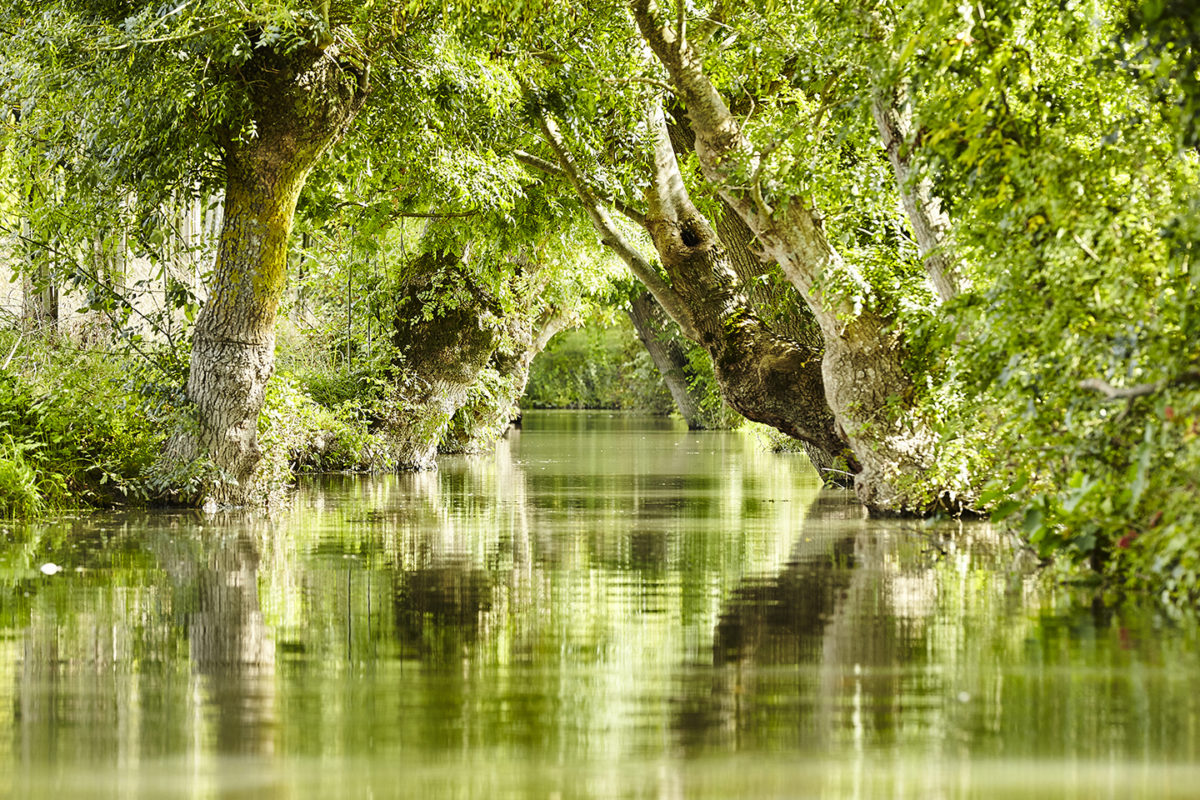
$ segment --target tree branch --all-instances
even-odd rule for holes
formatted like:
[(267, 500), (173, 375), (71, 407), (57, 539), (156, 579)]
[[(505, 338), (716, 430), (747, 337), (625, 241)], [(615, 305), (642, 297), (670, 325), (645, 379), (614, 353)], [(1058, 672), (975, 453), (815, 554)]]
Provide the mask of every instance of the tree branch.
[(561, 170), (573, 186), (602, 242), (624, 260), (631, 270), (654, 295), (659, 302), (678, 323), (685, 334), (692, 338), (698, 337), (699, 333), (693, 321), (692, 314), (675, 291), (652, 264), (625, 239), (615, 226), (607, 211), (588, 186), (566, 145), (553, 119), (539, 108), (537, 114), (544, 139), (557, 156)]
[[(566, 173), (557, 165), (547, 160), (523, 150), (515, 150), (512, 154), (519, 162), (548, 174), (567, 179)], [(616, 210), (640, 226), (645, 228), (645, 215), (641, 212), (618, 199), (604, 195), (601, 199), (613, 206)]]
[[(459, 212), (428, 212), (430, 213), (393, 211), (386, 215), (388, 219), (410, 218), (423, 219), (446, 219), (472, 217), (479, 214), (481, 210), (477, 208)], [(360, 201), (344, 201), (335, 205), (334, 209), (354, 208), (367, 209), (372, 208), (371, 204)]]
[(1104, 400), (1123, 400), (1153, 395), (1169, 387), (1193, 383), (1200, 383), (1200, 370), (1188, 370), (1172, 378), (1138, 384), (1128, 387), (1115, 387), (1106, 381), (1096, 378), (1081, 380), (1078, 384), (1078, 388), (1094, 391), (1104, 396)]

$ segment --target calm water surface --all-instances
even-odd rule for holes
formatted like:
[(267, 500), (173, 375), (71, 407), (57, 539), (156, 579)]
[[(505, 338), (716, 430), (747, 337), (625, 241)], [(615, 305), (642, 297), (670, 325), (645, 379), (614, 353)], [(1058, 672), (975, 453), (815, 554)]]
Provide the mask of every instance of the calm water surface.
[(845, 492), (822, 491), (802, 457), (765, 454), (747, 434), (691, 433), (668, 421), (620, 415), (536, 412), (491, 456), (444, 460), (436, 474), (314, 479), (273, 517), (174, 513), (107, 515), (4, 528), (0, 540), (0, 797), (156, 798), (323, 798), (1044, 797), (1049, 798), (1200, 797), (1200, 643), (1195, 629), (1139, 608), (1105, 610), (1046, 580), (988, 526), (867, 520)]

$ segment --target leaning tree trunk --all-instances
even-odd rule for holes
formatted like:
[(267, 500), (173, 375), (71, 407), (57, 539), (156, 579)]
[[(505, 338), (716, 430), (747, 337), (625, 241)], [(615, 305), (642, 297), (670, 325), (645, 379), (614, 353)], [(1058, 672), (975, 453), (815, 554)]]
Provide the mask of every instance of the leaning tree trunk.
[(752, 309), (731, 268), (724, 247), (705, 218), (694, 207), (684, 187), (659, 108), (656, 134), (655, 179), (647, 195), (651, 210), (642, 220), (658, 251), (663, 273), (649, 263), (621, 236), (582, 177), (553, 120), (543, 113), (540, 117), (542, 131), (606, 245), (617, 251), (688, 337), (709, 352), (723, 399), (742, 416), (771, 426), (802, 442), (815, 467), (831, 480), (857, 470), (858, 464), (842, 439), (824, 398), (819, 360), (809, 352), (768, 329)]
[(819, 356), (772, 332), (753, 311), (734, 274), (725, 247), (705, 217), (695, 208), (685, 187), (663, 117), (661, 105), (653, 105), (650, 121), (655, 150), (655, 176), (647, 192), (646, 226), (673, 285), (689, 307), (707, 309), (697, 321), (701, 344), (709, 351), (725, 397), (735, 409), (752, 411), (758, 419), (803, 442), (813, 464), (824, 475), (833, 468), (842, 471), (857, 468), (857, 463), (836, 430), (833, 417), (826, 402)]
[(877, 87), (872, 94), (871, 110), (884, 148), (892, 166), (903, 207), (914, 233), (927, 275), (942, 302), (947, 302), (958, 294), (961, 280), (957, 263), (949, 249), (949, 233), (951, 221), (933, 190), (932, 181), (926, 176), (914, 176), (906, 140), (911, 121), (903, 110), (898, 92), (893, 88)]
[(207, 458), (220, 474), (204, 487), (201, 495), (223, 504), (246, 504), (254, 494), (253, 479), (261, 455), (257, 442), (257, 424), (268, 380), (273, 374), (276, 313), (285, 287), (288, 245), (297, 199), (309, 172), (324, 152), (342, 135), (366, 99), (366, 76), (337, 58), (337, 48), (304, 47), (286, 54), (262, 47), (241, 70), (257, 136), (243, 136), (240, 128), (222, 134), (226, 180), (223, 221), (208, 298), (195, 327), (186, 396), (196, 412), (196, 429), (180, 431), (169, 440), (164, 460), (170, 470)]
[[(501, 342), (500, 321), (490, 297), (459, 266), (457, 257), (448, 253), (427, 253), (419, 258), (397, 304), (393, 341), (399, 354), (394, 365), (395, 380), (388, 399), (382, 427), (398, 469), (419, 470), (433, 468), (438, 447), (455, 414), (467, 402), (470, 391)], [(426, 313), (424, 298), (438, 273), (446, 281), (472, 300)]]
[(493, 352), (490, 363), (500, 382), (491, 393), (480, 395), (459, 408), (438, 447), (439, 453), (481, 453), (490, 451), (520, 415), (519, 401), (527, 385), (532, 361), (546, 346), (552, 337), (567, 326), (568, 318), (552, 308), (532, 321), (519, 314), (507, 324), (507, 341)]
[(694, 383), (689, 373), (687, 354), (677, 341), (669, 338), (667, 315), (651, 293), (647, 291), (632, 299), (628, 313), (639, 338), (661, 376), (678, 410), (691, 430), (700, 430), (706, 427), (700, 401), (695, 395)]
[[(725, 249), (730, 264), (756, 313), (773, 332), (790, 340), (817, 361), (822, 360), (824, 347), (820, 328), (804, 299), (788, 281), (776, 264), (762, 253), (754, 233), (728, 202), (718, 195), (718, 208), (713, 217), (714, 228)], [(679, 107), (674, 118), (667, 120), (667, 129), (671, 143), (677, 153), (695, 153), (695, 135), (688, 122), (683, 108)], [(823, 393), (810, 401), (818, 404), (826, 402)]]
[(926, 485), (926, 476), (933, 463), (936, 438), (922, 420), (897, 412), (916, 393), (904, 366), (905, 352), (901, 342), (889, 330), (888, 319), (872, 311), (857, 309), (848, 297), (822, 289), (821, 280), (839, 274), (846, 281), (865, 283), (852, 265), (846, 264), (827, 240), (819, 215), (800, 197), (792, 197), (774, 209), (766, 202), (757, 183), (747, 186), (746, 175), (756, 175), (762, 157), (744, 136), (741, 127), (703, 71), (701, 59), (675, 27), (658, 23), (648, 0), (631, 0), (632, 12), (644, 38), (668, 72), (673, 85), (685, 103), (696, 138), (696, 153), (705, 175), (754, 232), (764, 251), (778, 262), (786, 275), (806, 300), (820, 326), (826, 347), (821, 369), (830, 409), (862, 467), (854, 482), (859, 498), (872, 510), (883, 512), (924, 512), (942, 489)]

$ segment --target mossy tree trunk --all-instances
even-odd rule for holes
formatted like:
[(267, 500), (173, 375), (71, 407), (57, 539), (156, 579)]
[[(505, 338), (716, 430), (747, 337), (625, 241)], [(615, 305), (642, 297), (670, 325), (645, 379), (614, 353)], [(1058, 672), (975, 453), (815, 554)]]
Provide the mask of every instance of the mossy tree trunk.
[(504, 340), (491, 355), (489, 367), (494, 373), (495, 385), (486, 392), (479, 392), (457, 411), (439, 446), (439, 453), (482, 453), (490, 450), (520, 415), (519, 401), (526, 388), (533, 359), (544, 349), (552, 337), (567, 326), (567, 318), (551, 308), (533, 320), (519, 312), (508, 318)]
[(169, 441), (165, 457), (169, 469), (207, 458), (220, 472), (220, 479), (202, 487), (201, 494), (225, 504), (246, 504), (254, 495), (253, 478), (260, 456), (256, 432), (267, 383), (274, 369), (274, 330), (278, 306), (285, 287), (288, 246), (297, 199), (310, 170), (324, 152), (342, 135), (366, 100), (366, 74), (338, 61), (336, 48), (304, 47), (287, 54), (261, 47), (242, 69), (255, 135), (240, 129), (221, 133), (226, 179), (223, 220), (208, 297), (195, 327), (186, 397), (195, 408), (196, 428), (179, 432)]
[[(383, 423), (398, 469), (419, 470), (432, 468), (438, 448), (455, 414), (467, 401), (470, 391), (501, 343), (501, 321), (486, 290), (468, 273), (455, 253), (425, 253), (409, 268), (410, 278), (403, 284), (396, 306), (393, 341), (398, 354), (394, 369), (395, 378)], [(457, 289), (457, 303), (451, 306), (426, 309), (426, 299), (435, 276), (443, 287), (452, 283)]]

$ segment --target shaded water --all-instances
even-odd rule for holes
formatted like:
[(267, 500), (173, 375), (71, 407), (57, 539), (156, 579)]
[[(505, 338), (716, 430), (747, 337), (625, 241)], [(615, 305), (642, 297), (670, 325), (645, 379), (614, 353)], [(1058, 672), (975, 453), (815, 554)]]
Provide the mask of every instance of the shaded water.
[(987, 526), (867, 520), (844, 492), (821, 490), (803, 458), (763, 453), (745, 434), (690, 433), (665, 420), (602, 414), (532, 413), (494, 456), (443, 460), (437, 474), (313, 480), (273, 518), (172, 513), (104, 515), (35, 526), (8, 526), (0, 539), (0, 797), (492, 798), (863, 797), (1200, 797), (1200, 648), (1196, 631), (1135, 607), (1114, 612), (1086, 604), (1027, 569), (1026, 560)]

